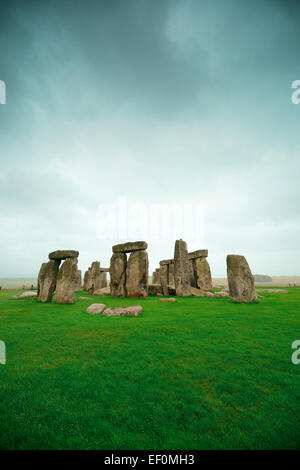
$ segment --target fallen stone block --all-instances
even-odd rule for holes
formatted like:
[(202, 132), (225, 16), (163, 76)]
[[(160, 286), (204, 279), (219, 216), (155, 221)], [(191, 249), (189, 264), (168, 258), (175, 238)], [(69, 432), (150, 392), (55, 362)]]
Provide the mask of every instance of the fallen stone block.
[(191, 288), (191, 292), (192, 296), (202, 297), (206, 296), (206, 292), (203, 290), (192, 287)]
[(138, 316), (141, 312), (142, 314), (143, 308), (140, 306), (127, 306), (125, 307), (115, 307), (109, 308), (104, 310), (103, 315), (108, 316)]
[(176, 302), (176, 298), (163, 298), (161, 299), (156, 300), (159, 302)]
[(37, 293), (35, 292), (27, 291), (29, 292), (24, 292), (21, 294), (10, 297), (13, 299), (20, 299), (33, 297), (37, 297)]
[(92, 314), (99, 314), (103, 312), (106, 309), (106, 305), (101, 303), (93, 303), (95, 304), (91, 304), (86, 310), (87, 313)]
[(93, 295), (100, 296), (105, 296), (110, 295), (110, 287), (103, 287), (105, 288), (98, 289), (94, 291)]

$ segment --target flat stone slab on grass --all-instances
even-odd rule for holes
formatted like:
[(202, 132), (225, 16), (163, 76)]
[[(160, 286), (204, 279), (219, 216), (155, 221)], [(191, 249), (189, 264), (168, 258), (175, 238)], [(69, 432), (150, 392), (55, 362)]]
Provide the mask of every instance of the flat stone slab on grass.
[(273, 293), (287, 293), (290, 291), (283, 289), (256, 289), (257, 294), (258, 293), (264, 292), (268, 293), (266, 292)]
[(91, 300), (91, 298), (89, 297), (80, 296), (79, 299), (80, 300)]
[(142, 314), (143, 308), (140, 306), (126, 306), (122, 307), (114, 307), (104, 310), (103, 315), (108, 316), (138, 316), (141, 312)]
[(96, 296), (105, 296), (110, 295), (110, 287), (103, 287), (105, 288), (101, 288), (94, 291), (93, 295)]
[(128, 253), (147, 249), (148, 245), (145, 241), (138, 241), (134, 242), (129, 242), (121, 244), (115, 245), (112, 248), (113, 253)]
[(191, 287), (191, 292), (192, 296), (203, 297), (207, 296), (206, 295), (206, 292), (203, 290), (197, 288)]
[(33, 292), (30, 291), (26, 292), (25, 292), (21, 294), (10, 297), (13, 299), (20, 299), (33, 297), (37, 297), (37, 292)]
[(92, 314), (99, 314), (103, 312), (106, 309), (106, 305), (101, 303), (93, 303), (95, 304), (91, 304), (86, 310), (87, 313)]
[(156, 300), (159, 302), (176, 302), (176, 298), (163, 298), (161, 299)]
[(56, 250), (56, 251), (49, 253), (49, 255), (48, 256), (51, 261), (51, 259), (60, 260), (64, 260), (67, 258), (78, 258), (79, 254), (79, 252), (74, 250)]

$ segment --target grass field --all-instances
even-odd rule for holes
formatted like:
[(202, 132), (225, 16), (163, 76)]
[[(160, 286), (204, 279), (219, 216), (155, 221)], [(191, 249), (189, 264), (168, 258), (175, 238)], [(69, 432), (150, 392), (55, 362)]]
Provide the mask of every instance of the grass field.
[[(178, 298), (176, 303), (160, 303), (155, 296), (142, 300), (90, 297), (91, 300), (77, 300), (76, 305), (40, 304), (36, 299), (10, 300), (12, 292), (0, 292), (0, 339), (7, 344), (7, 364), (0, 366), (0, 449), (294, 449), (300, 447), (300, 366), (291, 364), (292, 341), (300, 338), (300, 288), (290, 288), (288, 294), (265, 294), (258, 304), (234, 304), (227, 298)], [(145, 311), (138, 317), (109, 317), (85, 314), (86, 307), (93, 302), (103, 302), (110, 306), (141, 304)]]

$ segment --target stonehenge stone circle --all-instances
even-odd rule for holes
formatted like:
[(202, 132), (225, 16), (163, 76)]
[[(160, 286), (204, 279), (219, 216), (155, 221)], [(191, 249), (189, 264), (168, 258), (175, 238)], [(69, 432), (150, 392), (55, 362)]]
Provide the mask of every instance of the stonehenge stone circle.
[(60, 260), (53, 259), (45, 263), (42, 264), (38, 277), (37, 299), (42, 302), (51, 302), (53, 294), (56, 288), (57, 278), (59, 270)]
[(130, 254), (127, 265), (126, 272), (126, 285), (127, 297), (132, 297), (136, 298), (147, 297), (148, 293), (148, 253), (143, 250), (141, 251), (135, 251)]
[(58, 303), (67, 304), (71, 304), (75, 303), (74, 293), (76, 289), (77, 277), (77, 271), (78, 273), (77, 265), (77, 258), (67, 258), (63, 263), (60, 268), (58, 273), (56, 286), (55, 301)]
[(230, 254), (232, 255), (227, 255), (227, 274), (228, 280), (229, 294), (233, 302), (245, 302), (243, 303), (257, 302), (257, 294), (254, 287), (254, 279), (248, 264), (244, 256)]
[[(113, 254), (110, 261), (110, 286), (111, 296), (126, 297), (134, 297), (138, 298), (143, 297), (147, 297), (148, 293), (148, 255), (146, 251), (147, 243), (143, 241), (136, 242), (129, 242), (113, 246), (112, 248)], [(126, 254), (131, 253), (128, 260)]]
[(126, 274), (127, 258), (125, 253), (119, 253), (113, 253), (110, 262), (110, 288), (111, 296), (120, 297), (126, 297)]
[(186, 242), (180, 239), (181, 240), (176, 240), (175, 244), (174, 257), (174, 274), (176, 293), (177, 296), (191, 296), (190, 283), (190, 273), (189, 260), (187, 246)]

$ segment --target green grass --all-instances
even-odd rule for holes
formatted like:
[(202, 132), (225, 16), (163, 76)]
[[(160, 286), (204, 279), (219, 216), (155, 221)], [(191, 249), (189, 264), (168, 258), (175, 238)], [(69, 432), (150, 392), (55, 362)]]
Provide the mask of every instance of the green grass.
[[(160, 303), (155, 296), (142, 300), (90, 297), (91, 300), (77, 300), (76, 305), (42, 304), (35, 299), (10, 300), (14, 292), (0, 292), (0, 340), (5, 341), (7, 349), (7, 365), (0, 365), (0, 449), (294, 449), (300, 447), (300, 366), (291, 364), (292, 341), (300, 338), (300, 288), (290, 288), (288, 294), (265, 294), (258, 304), (234, 304), (227, 298), (178, 298), (176, 303)], [(145, 311), (138, 317), (109, 317), (85, 314), (88, 304), (99, 301), (111, 306), (141, 304)]]

